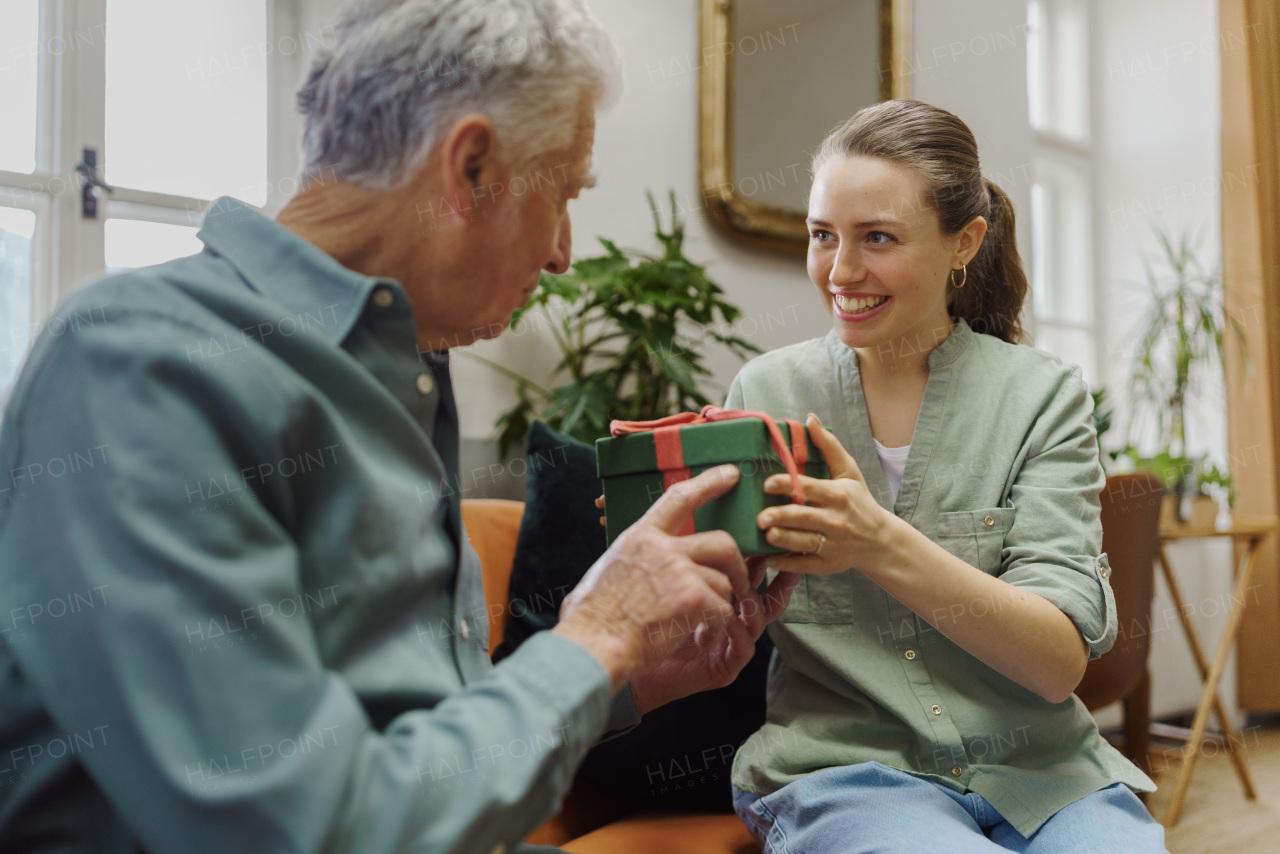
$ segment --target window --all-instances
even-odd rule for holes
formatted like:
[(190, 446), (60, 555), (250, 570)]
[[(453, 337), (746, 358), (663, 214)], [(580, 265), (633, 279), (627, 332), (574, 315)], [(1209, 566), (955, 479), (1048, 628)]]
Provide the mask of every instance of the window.
[(0, 317), (4, 318), (6, 328), (4, 338), (0, 340), (0, 395), (11, 386), (30, 342), (32, 314), (31, 302), (33, 274), (32, 264), (36, 222), (36, 214), (29, 210), (0, 206)]
[[(30, 344), (57, 302), (77, 287), (106, 273), (153, 264), (201, 251), (195, 235), (205, 208), (214, 197), (229, 194), (274, 213), (293, 192), (298, 126), (292, 99), (313, 53), (333, 32), (324, 26), (299, 27), (301, 4), (293, 0), (25, 0), (6, 5), (0, 36), (0, 228), (0, 405), (6, 400)], [(82, 175), (76, 170), (89, 154), (106, 189), (99, 190), (96, 217), (82, 216)]]
[(1081, 366), (1090, 385), (1098, 386), (1095, 284), (1091, 224), (1093, 161), (1089, 127), (1088, 0), (1028, 0), (1028, 94), (1033, 136), (1032, 186), (1031, 190), (1033, 323), (1035, 345)]

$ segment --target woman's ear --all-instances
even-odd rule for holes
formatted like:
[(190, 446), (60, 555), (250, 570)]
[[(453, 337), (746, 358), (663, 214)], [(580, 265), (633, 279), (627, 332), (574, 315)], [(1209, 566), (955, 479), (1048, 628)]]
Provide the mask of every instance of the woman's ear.
[(968, 223), (959, 233), (952, 265), (953, 270), (969, 264), (977, 254), (985, 238), (988, 228), (988, 221), (980, 215)]

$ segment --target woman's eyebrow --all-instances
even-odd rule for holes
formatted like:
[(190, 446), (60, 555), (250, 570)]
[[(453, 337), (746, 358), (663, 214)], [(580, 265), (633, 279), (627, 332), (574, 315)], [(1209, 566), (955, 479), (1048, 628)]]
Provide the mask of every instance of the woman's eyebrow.
[[(855, 228), (861, 229), (881, 227), (898, 228), (906, 228), (905, 223), (895, 220), (878, 219), (869, 221), (860, 222), (855, 225)], [(831, 224), (824, 220), (810, 217), (805, 219), (808, 225), (830, 228)]]

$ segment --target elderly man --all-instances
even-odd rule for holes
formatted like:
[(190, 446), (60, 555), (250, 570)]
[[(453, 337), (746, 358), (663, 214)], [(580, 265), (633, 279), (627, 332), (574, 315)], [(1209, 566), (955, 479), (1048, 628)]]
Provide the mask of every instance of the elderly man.
[[(767, 621), (784, 608), (791, 580), (776, 582), (766, 608), (753, 591), (755, 578), (726, 534), (672, 535), (693, 508), (732, 487), (736, 472), (710, 473), (673, 489), (595, 565), (564, 605), (558, 627), (533, 638), (497, 668), (489, 663), (479, 567), (461, 524), (457, 495), (458, 431), (447, 350), (499, 332), (536, 285), (540, 269), (563, 273), (570, 262), (569, 201), (588, 185), (595, 110), (618, 78), (614, 48), (580, 0), (370, 0), (347, 9), (298, 98), (305, 119), (304, 188), (273, 223), (235, 200), (219, 199), (205, 217), (202, 254), (95, 283), (60, 311), (103, 305), (104, 320), (37, 342), (6, 414), (0, 450), (0, 635), (0, 850), (79, 852), (517, 851), (522, 837), (557, 808), (587, 747), (662, 702), (733, 680)], [(693, 638), (671, 637), (670, 625), (698, 626)]]

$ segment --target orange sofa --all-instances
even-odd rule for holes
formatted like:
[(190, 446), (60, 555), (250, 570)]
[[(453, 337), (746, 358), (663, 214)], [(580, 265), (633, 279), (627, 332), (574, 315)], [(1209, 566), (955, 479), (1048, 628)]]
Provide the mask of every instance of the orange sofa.
[[(526, 837), (529, 843), (556, 845), (573, 854), (693, 854), (758, 854), (760, 848), (734, 814), (674, 814), (651, 813), (630, 816), (625, 804), (608, 803), (579, 786), (570, 793), (560, 813)], [(463, 500), (462, 505), (464, 523), (481, 562), (490, 621), (490, 653), (501, 640), (507, 617), (506, 602), (517, 537), (524, 507), (521, 502), (492, 499)]]

